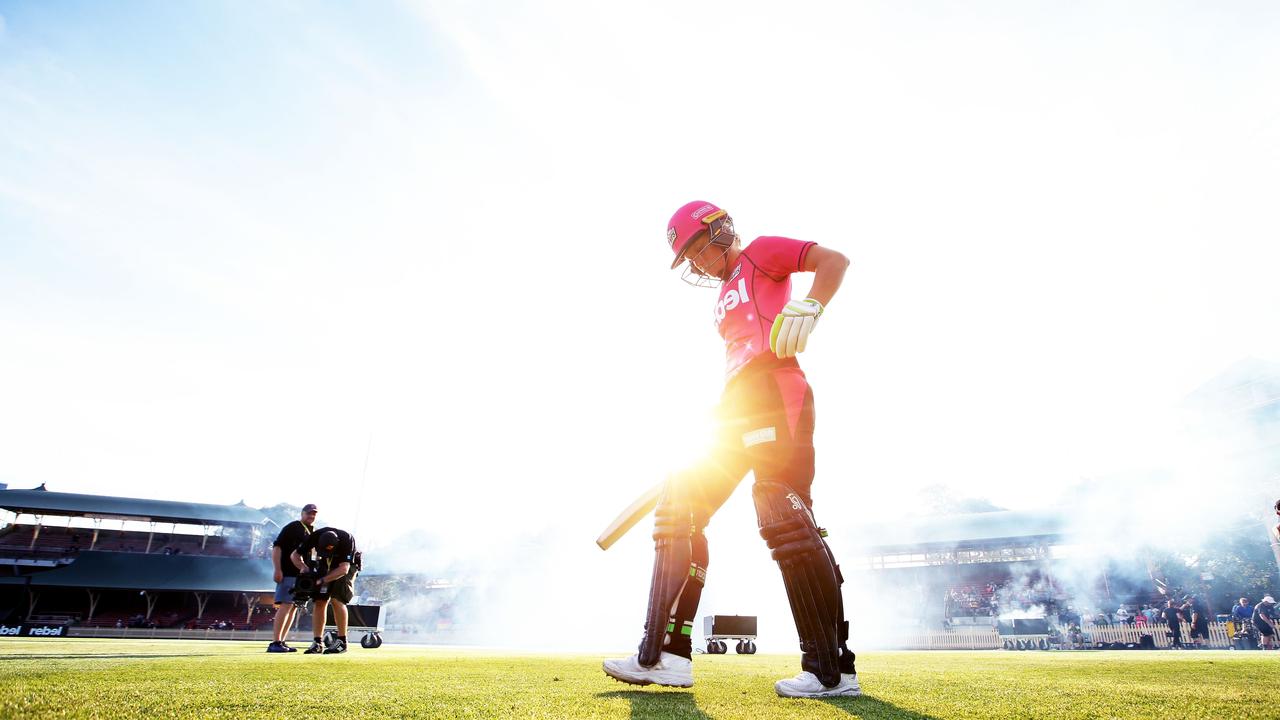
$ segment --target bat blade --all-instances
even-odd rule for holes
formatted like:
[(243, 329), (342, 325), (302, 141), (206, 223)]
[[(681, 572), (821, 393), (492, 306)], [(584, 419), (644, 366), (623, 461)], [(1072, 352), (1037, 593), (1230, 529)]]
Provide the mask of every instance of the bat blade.
[(666, 484), (665, 480), (656, 484), (645, 492), (615, 518), (596, 540), (597, 545), (603, 550), (607, 550), (655, 508), (661, 496)]

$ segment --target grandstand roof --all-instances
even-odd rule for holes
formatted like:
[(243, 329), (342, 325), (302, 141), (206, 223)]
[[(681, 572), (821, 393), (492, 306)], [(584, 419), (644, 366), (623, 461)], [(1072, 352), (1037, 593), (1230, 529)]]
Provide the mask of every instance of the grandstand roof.
[(187, 555), (160, 555), (91, 551), (80, 552), (72, 563), (50, 570), (17, 577), (0, 577), (0, 584), (29, 584), (34, 587), (73, 587), (91, 589), (124, 589), (128, 590), (265, 593), (274, 591), (271, 563), (265, 559), (214, 557)]
[(1002, 511), (913, 518), (862, 528), (859, 535), (867, 540), (859, 544), (865, 549), (880, 553), (923, 551), (942, 549), (990, 548), (1016, 542), (1039, 541), (1052, 541), (1062, 539), (1066, 531), (1066, 523), (1061, 514), (1053, 511)]
[(56, 492), (39, 489), (0, 489), (0, 508), (22, 513), (198, 524), (261, 524), (267, 519), (264, 513), (240, 503), (235, 505), (221, 505)]

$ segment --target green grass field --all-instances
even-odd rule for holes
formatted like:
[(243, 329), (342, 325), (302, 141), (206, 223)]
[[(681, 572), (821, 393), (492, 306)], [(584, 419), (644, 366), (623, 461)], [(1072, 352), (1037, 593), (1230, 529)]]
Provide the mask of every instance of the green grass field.
[(261, 643), (66, 639), (0, 639), (0, 718), (86, 717), (117, 718), (377, 718), (400, 717), (459, 718), (849, 718), (1280, 718), (1280, 653), (1184, 652), (877, 652), (860, 655), (858, 664), (864, 697), (826, 701), (784, 700), (773, 694), (772, 680), (796, 672), (796, 656), (696, 656), (693, 690), (634, 688), (615, 682), (600, 672), (600, 656), (515, 653), (476, 650), (387, 646), (334, 656), (270, 655)]

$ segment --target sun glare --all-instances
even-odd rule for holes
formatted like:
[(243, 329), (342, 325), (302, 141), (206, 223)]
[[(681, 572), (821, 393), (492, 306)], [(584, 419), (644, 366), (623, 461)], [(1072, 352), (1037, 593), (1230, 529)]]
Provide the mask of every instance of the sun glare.
[[(715, 437), (716, 426), (714, 408), (704, 408), (690, 409), (686, 408), (679, 411), (669, 410), (659, 416), (655, 414), (653, 421), (660, 426), (680, 428), (664, 439), (662, 451), (664, 461), (670, 471), (676, 471), (688, 467), (707, 456)], [(678, 414), (679, 418), (673, 421), (673, 414)]]

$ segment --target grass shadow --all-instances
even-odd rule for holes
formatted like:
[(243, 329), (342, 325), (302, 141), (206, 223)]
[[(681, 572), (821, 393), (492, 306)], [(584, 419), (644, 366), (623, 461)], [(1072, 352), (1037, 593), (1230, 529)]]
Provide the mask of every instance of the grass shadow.
[(939, 720), (933, 716), (906, 709), (865, 694), (858, 697), (830, 698), (822, 699), (822, 702), (842, 710), (853, 716), (867, 720)]
[(711, 716), (699, 709), (691, 692), (683, 691), (656, 692), (652, 691), (623, 690), (599, 693), (596, 696), (602, 699), (625, 699), (631, 703), (631, 717), (635, 720), (653, 718), (676, 718), (696, 720), (711, 720)]

